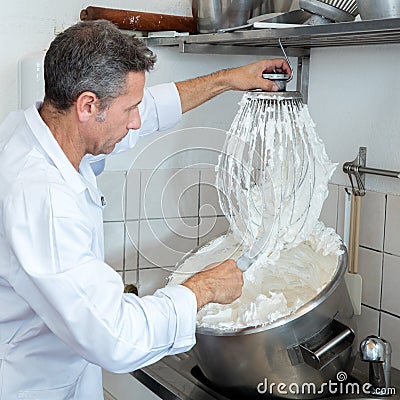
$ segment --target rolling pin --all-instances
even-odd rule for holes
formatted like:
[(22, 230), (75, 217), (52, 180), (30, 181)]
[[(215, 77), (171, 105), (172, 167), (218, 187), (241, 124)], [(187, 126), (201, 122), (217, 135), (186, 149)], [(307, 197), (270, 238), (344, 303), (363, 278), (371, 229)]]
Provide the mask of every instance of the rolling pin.
[(178, 16), (172, 15), (125, 10), (107, 8), (92, 6), (90, 6), (80, 11), (80, 20), (93, 20), (104, 19), (112, 22), (120, 29), (144, 31), (171, 31), (195, 33), (197, 30), (195, 21), (193, 17)]

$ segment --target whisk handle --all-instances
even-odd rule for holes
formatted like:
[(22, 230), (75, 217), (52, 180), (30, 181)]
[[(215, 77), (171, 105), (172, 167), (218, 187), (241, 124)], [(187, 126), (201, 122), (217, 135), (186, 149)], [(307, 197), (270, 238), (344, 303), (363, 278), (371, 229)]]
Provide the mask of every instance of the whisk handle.
[(255, 260), (253, 257), (253, 259), (249, 257), (249, 252), (246, 252), (240, 256), (236, 262), (239, 269), (243, 271), (244, 272), (248, 269)]

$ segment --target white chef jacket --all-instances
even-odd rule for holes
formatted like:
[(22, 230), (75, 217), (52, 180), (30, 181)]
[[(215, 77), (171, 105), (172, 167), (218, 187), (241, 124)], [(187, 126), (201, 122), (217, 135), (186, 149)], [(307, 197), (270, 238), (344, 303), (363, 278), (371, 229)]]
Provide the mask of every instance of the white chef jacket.
[[(77, 173), (40, 117), (36, 107), (32, 106), (28, 110), (11, 113), (0, 126), (0, 400), (27, 399), (50, 400), (102, 400), (101, 367), (116, 373), (128, 372), (152, 363), (166, 355), (187, 351), (195, 342), (196, 299), (194, 293), (182, 285), (159, 289), (153, 296), (138, 297), (132, 294), (124, 294), (122, 278), (104, 261), (102, 217), (103, 201), (87, 156), (83, 160)], [(132, 147), (140, 137), (153, 131), (169, 128), (181, 118), (181, 107), (178, 93), (174, 84), (164, 84), (146, 90), (140, 109), (142, 126), (140, 130), (130, 132), (116, 147), (116, 152)]]

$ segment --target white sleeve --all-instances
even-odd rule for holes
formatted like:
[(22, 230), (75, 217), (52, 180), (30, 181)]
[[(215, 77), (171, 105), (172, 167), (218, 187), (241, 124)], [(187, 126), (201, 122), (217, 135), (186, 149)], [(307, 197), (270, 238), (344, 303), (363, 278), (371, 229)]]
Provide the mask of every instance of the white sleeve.
[(132, 294), (124, 294), (122, 279), (112, 268), (96, 257), (91, 250), (93, 235), (88, 217), (82, 212), (75, 193), (60, 184), (34, 186), (26, 182), (9, 195), (4, 207), (3, 220), (7, 239), (10, 246), (10, 283), (14, 289), (30, 306), (54, 334), (86, 360), (114, 372), (128, 372), (152, 363), (167, 355), (185, 351), (195, 344), (196, 300), (194, 293), (184, 286), (172, 286), (159, 290), (152, 296), (138, 297)]
[(167, 83), (158, 85), (145, 89), (143, 99), (139, 107), (141, 122), (141, 127), (137, 130), (130, 130), (125, 138), (117, 144), (112, 154), (127, 150), (135, 146), (135, 145), (140, 138), (156, 131), (161, 131), (166, 130), (174, 126), (180, 121), (182, 114), (181, 103), (178, 91), (174, 83)]

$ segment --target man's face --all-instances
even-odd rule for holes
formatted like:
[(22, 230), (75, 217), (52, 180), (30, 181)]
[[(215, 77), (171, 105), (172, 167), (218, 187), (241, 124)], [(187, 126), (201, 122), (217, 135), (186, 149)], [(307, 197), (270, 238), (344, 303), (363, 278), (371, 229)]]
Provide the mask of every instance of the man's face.
[(116, 144), (124, 138), (127, 134), (129, 129), (139, 129), (141, 125), (141, 121), (138, 108), (139, 103), (142, 101), (145, 81), (145, 72), (131, 72), (127, 74), (126, 85), (126, 93), (113, 100), (109, 107), (102, 112), (99, 112), (95, 120), (91, 123), (90, 142), (88, 145), (88, 152), (94, 155), (101, 154), (108, 154), (112, 152)]

